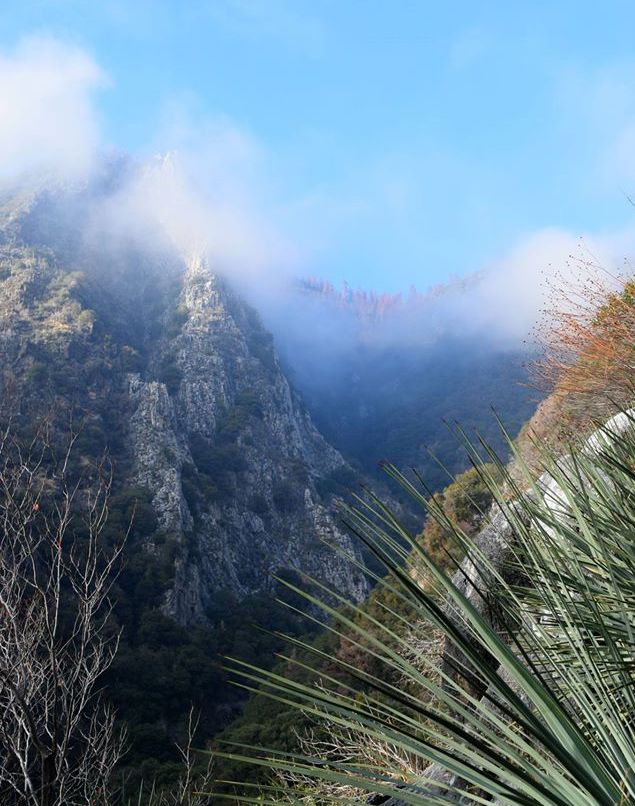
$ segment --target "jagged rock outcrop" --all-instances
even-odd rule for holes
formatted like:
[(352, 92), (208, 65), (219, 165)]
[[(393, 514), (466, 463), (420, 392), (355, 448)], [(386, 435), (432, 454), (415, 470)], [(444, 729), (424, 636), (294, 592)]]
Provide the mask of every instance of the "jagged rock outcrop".
[(156, 523), (142, 535), (149, 558), (169, 544), (174, 572), (164, 595), (164, 611), (182, 624), (204, 622), (211, 593), (225, 587), (240, 596), (274, 589), (273, 573), (303, 572), (320, 578), (359, 601), (367, 592), (366, 578), (323, 542), (335, 542), (345, 553), (357, 553), (349, 537), (337, 528), (331, 495), (324, 491), (330, 478), (348, 469), (341, 455), (321, 437), (281, 369), (271, 339), (256, 315), (200, 255), (183, 258), (166, 244), (104, 239), (82, 237), (82, 227), (88, 227), (85, 199), (92, 193), (113, 193), (106, 182), (102, 187), (70, 191), (58, 188), (0, 198), (0, 372), (5, 413), (29, 423), (50, 413), (60, 431), (71, 418), (80, 432), (78, 462), (88, 462), (105, 449), (115, 458), (117, 491), (141, 490), (155, 512)]
[(131, 419), (131, 438), (135, 448), (137, 480), (153, 491), (153, 500), (161, 527), (194, 535), (199, 559), (194, 569), (183, 569), (168, 599), (168, 610), (180, 620), (202, 617), (206, 591), (226, 584), (243, 593), (270, 587), (272, 573), (288, 567), (323, 577), (358, 600), (365, 594), (365, 581), (326, 548), (324, 541), (336, 541), (345, 551), (352, 552), (351, 540), (336, 528), (332, 515), (317, 491), (316, 483), (345, 464), (340, 454), (322, 439), (280, 370), (270, 339), (255, 316), (199, 258), (192, 259), (187, 268), (177, 306), (182, 322), (174, 336), (163, 339), (156, 361), (168, 372), (172, 395), (165, 384), (145, 383), (135, 376), (129, 380), (137, 406)]

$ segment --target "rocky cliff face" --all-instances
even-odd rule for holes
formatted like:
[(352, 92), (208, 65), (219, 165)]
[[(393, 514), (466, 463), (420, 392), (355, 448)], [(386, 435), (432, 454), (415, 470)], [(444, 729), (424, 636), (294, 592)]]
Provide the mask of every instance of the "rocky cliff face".
[(349, 538), (336, 527), (328, 483), (348, 472), (342, 456), (322, 438), (280, 368), (271, 339), (256, 315), (199, 255), (182, 258), (166, 247), (140, 248), (138, 243), (100, 243), (82, 238), (84, 190), (71, 194), (62, 190), (6, 195), (0, 202), (0, 357), (4, 411), (22, 428), (47, 414), (61, 431), (71, 422), (79, 432), (77, 464), (96, 458), (103, 449), (115, 457), (117, 490), (141, 490), (154, 511), (155, 521), (143, 534), (148, 558), (170, 546), (172, 574), (163, 596), (163, 610), (183, 624), (205, 622), (210, 593), (226, 587), (241, 595), (273, 589), (272, 574), (301, 571), (328, 581), (358, 601), (366, 592), (366, 580), (324, 542), (334, 542), (345, 552), (355, 552)]
[(178, 326), (162, 337), (150, 362), (160, 380), (144, 380), (139, 372), (127, 375), (131, 411), (130, 432), (135, 481), (151, 490), (161, 529), (180, 534), (193, 543), (192, 556), (177, 564), (175, 583), (166, 603), (169, 611), (181, 621), (203, 618), (207, 591), (227, 585), (242, 593), (270, 588), (272, 575), (288, 567), (326, 578), (358, 599), (365, 593), (364, 581), (325, 544), (330, 540), (351, 553), (352, 543), (335, 527), (332, 514), (318, 492), (318, 482), (346, 466), (340, 454), (322, 439), (280, 370), (271, 341), (252, 310), (246, 307), (198, 257), (188, 263), (176, 307)]

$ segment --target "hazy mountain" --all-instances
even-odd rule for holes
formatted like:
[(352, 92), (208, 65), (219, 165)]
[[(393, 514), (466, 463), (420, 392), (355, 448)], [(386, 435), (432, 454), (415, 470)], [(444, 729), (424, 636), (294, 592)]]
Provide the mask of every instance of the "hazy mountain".
[(253, 619), (270, 628), (286, 625), (291, 616), (273, 612), (274, 574), (288, 577), (302, 571), (329, 582), (359, 601), (368, 590), (365, 578), (323, 541), (337, 544), (343, 552), (357, 553), (349, 537), (337, 527), (332, 496), (335, 481), (355, 477), (339, 452), (322, 437), (281, 369), (271, 338), (256, 314), (200, 256), (183, 257), (156, 227), (115, 231), (107, 216), (120, 187), (116, 172), (97, 184), (72, 189), (46, 186), (6, 191), (0, 202), (0, 347), (1, 421), (27, 441), (45, 421), (52, 448), (62, 450), (72, 432), (76, 438), (67, 471), (72, 482), (106, 452), (113, 462), (114, 476), (109, 520), (103, 539), (120, 542), (132, 517), (123, 571), (117, 583), (114, 619), (123, 629), (122, 645), (108, 683), (120, 715), (132, 725), (133, 757), (169, 760), (173, 754), (173, 727), (186, 717), (192, 702), (204, 712), (200, 730), (207, 736), (227, 721), (241, 695), (229, 689), (218, 667), (218, 653), (232, 652), (255, 660), (270, 659), (273, 639), (246, 637)]
[[(533, 412), (542, 395), (531, 383), (527, 366), (532, 354), (519, 339), (506, 339), (482, 326), (472, 332), (457, 316), (457, 311), (470, 312), (470, 301), (481, 277), (475, 275), (421, 292), (411, 289), (407, 295), (375, 293), (348, 288), (335, 289), (331, 284), (312, 279), (297, 284), (291, 308), (296, 304), (301, 316), (273, 317), (283, 359), (322, 433), (365, 473), (378, 474), (378, 463), (385, 459), (403, 468), (416, 466), (433, 490), (446, 486), (449, 477), (438, 461), (454, 474), (464, 469), (467, 461), (461, 440), (450, 426), (457, 422), (473, 436), (477, 433), (504, 454), (506, 445), (494, 412), (501, 419), (512, 438)], [(476, 294), (473, 305), (481, 304)]]

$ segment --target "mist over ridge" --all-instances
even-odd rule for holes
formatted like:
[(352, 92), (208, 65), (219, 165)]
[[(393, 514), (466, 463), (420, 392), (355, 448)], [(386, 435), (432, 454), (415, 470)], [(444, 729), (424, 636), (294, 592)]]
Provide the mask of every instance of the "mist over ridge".
[[(506, 393), (505, 373), (526, 385), (525, 361), (533, 349), (532, 330), (543, 314), (555, 276), (564, 283), (615, 265), (633, 249), (635, 229), (632, 223), (618, 230), (576, 235), (557, 225), (520, 233), (486, 264), (457, 265), (454, 276), (428, 288), (429, 271), (414, 258), (406, 271), (396, 242), (395, 272), (409, 275), (416, 290), (388, 291), (364, 281), (363, 256), (351, 265), (351, 284), (342, 290), (332, 277), (328, 256), (338, 249), (338, 231), (326, 227), (313, 198), (300, 196), (282, 176), (284, 168), (255, 133), (224, 114), (209, 115), (183, 99), (171, 99), (164, 106), (152, 137), (132, 153), (110, 145), (100, 118), (99, 98), (112, 89), (109, 76), (89, 51), (50, 36), (25, 38), (0, 58), (0, 86), (6, 86), (9, 97), (20, 96), (20, 114), (8, 113), (0, 142), (0, 173), (4, 238), (58, 247), (104, 286), (118, 273), (142, 272), (146, 276), (178, 276), (193, 256), (199, 256), (258, 311), (290, 376), (328, 437), (341, 444), (350, 436), (349, 456), (371, 469), (381, 459), (426, 463), (424, 443), (439, 434), (442, 419), (479, 420), (489, 407), (514, 413), (513, 428), (519, 427), (541, 394), (511, 384), (512, 393)], [(345, 225), (349, 214), (335, 197), (319, 202)], [(382, 417), (408, 427), (394, 439), (383, 441)], [(51, 125), (42, 126), (42, 115), (24, 113), (39, 106)], [(11, 222), (17, 206), (22, 212), (19, 226)], [(369, 243), (383, 231), (368, 233)], [(428, 433), (416, 433), (424, 422)]]
[[(556, 225), (520, 234), (515, 244), (507, 245), (485, 265), (457, 265), (455, 279), (448, 279), (435, 291), (426, 289), (426, 267), (413, 263), (409, 273), (419, 292), (415, 303), (404, 288), (402, 302), (366, 328), (344, 308), (318, 302), (315, 293), (298, 293), (298, 281), (312, 276), (329, 283), (330, 268), (322, 248), (337, 249), (337, 241), (323, 227), (311, 203), (286, 187), (270, 151), (254, 134), (226, 115), (207, 116), (193, 105), (175, 98), (165, 104), (152, 138), (134, 154), (109, 146), (98, 106), (103, 93), (116, 91), (110, 76), (89, 51), (51, 36), (30, 36), (0, 54), (3, 126), (0, 136), (0, 176), (7, 185), (24, 186), (49, 187), (49, 197), (57, 196), (58, 218), (62, 231), (75, 227), (86, 243), (107, 244), (110, 250), (132, 247), (151, 253), (170, 251), (177, 255), (205, 254), (213, 268), (225, 277), (259, 310), (281, 346), (312, 341), (332, 351), (332, 360), (352, 343), (384, 342), (387, 347), (416, 345), (447, 337), (489, 341), (504, 349), (523, 345), (544, 308), (548, 292), (544, 283), (559, 271), (565, 281), (589, 269), (589, 255), (595, 265), (613, 266), (632, 251), (635, 235), (632, 223), (618, 231), (576, 234)], [(363, 271), (363, 257), (350, 273), (358, 278)], [(383, 289), (365, 286), (364, 290), (381, 296)], [(338, 199), (330, 199), (337, 212)]]

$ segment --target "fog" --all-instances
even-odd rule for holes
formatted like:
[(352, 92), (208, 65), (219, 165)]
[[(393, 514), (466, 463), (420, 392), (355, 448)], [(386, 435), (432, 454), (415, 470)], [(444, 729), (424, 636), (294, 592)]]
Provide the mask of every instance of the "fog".
[(229, 119), (193, 115), (182, 104), (167, 104), (152, 143), (135, 155), (120, 154), (110, 147), (100, 124), (99, 95), (111, 82), (89, 52), (51, 38), (31, 38), (0, 55), (0, 176), (6, 182), (19, 182), (21, 177), (45, 176), (62, 193), (82, 192), (84, 238), (95, 244), (133, 243), (140, 248), (154, 251), (163, 241), (185, 260), (193, 254), (205, 255), (214, 269), (226, 277), (260, 312), (284, 352), (306, 355), (305, 369), (363, 346), (398, 348), (425, 347), (449, 337), (516, 350), (526, 343), (557, 285), (595, 275), (620, 261), (633, 248), (634, 229), (613, 233), (571, 233), (556, 227), (528, 233), (489, 266), (462, 266), (462, 279), (449, 280), (445, 286), (427, 291), (413, 267), (412, 283), (419, 286), (419, 295), (406, 294), (381, 315), (366, 315), (354, 306), (304, 289), (298, 281), (315, 270), (315, 259), (294, 231), (281, 225), (284, 200), (277, 199), (265, 148)]
[(79, 179), (91, 171), (100, 141), (99, 125), (95, 102), (95, 93), (107, 83), (106, 76), (89, 54), (79, 48), (49, 38), (31, 37), (20, 42), (14, 50), (0, 54), (0, 176), (11, 178), (23, 173), (42, 172), (66, 179)]

